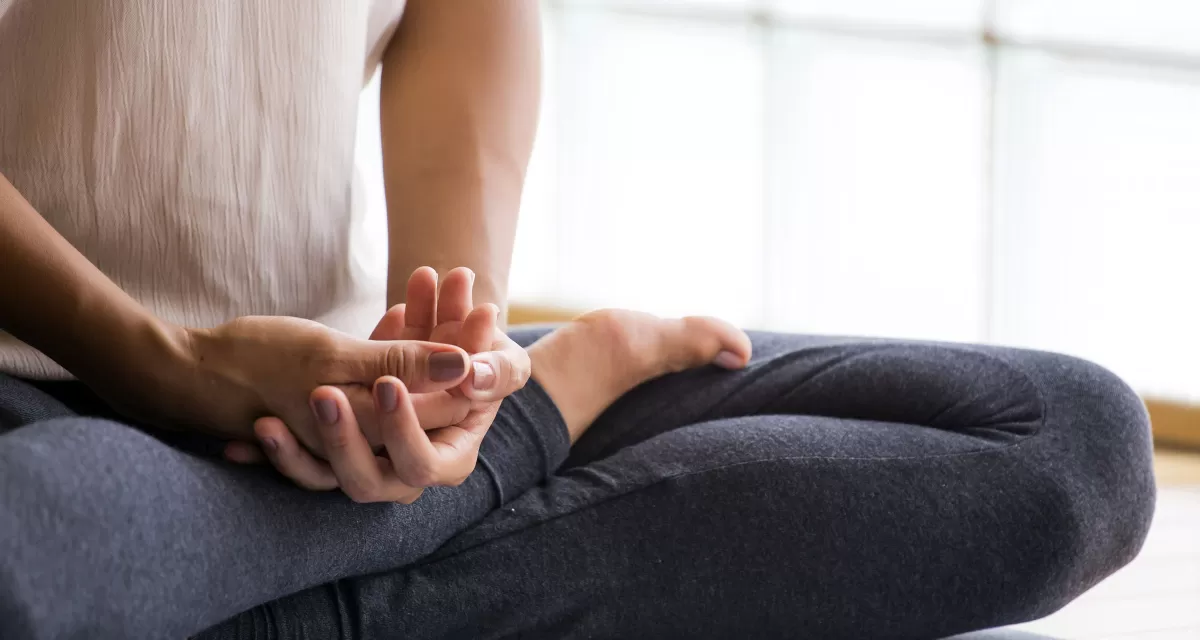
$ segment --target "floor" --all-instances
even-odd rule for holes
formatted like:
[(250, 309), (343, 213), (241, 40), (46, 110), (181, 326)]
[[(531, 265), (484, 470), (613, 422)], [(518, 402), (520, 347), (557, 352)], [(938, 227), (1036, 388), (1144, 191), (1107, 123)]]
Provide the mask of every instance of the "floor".
[(1200, 454), (1161, 452), (1155, 457), (1159, 483), (1159, 499), (1155, 519), (1143, 551), (1135, 561), (1056, 614), (1015, 628), (1056, 638), (1098, 640), (1200, 640)]

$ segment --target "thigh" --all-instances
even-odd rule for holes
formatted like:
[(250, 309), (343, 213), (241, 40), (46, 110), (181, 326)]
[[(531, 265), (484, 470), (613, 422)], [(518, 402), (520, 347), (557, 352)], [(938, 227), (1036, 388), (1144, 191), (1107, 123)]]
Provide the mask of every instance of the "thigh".
[[(745, 369), (732, 372), (710, 366), (665, 376), (642, 385), (615, 402), (574, 446), (567, 466), (585, 464), (681, 426), (718, 419), (760, 415), (802, 415), (840, 418), (853, 425), (860, 421), (915, 425), (928, 428), (925, 439), (962, 442), (1013, 443), (1038, 431), (1046, 421), (1048, 402), (1061, 412), (1077, 415), (1084, 422), (1098, 418), (1086, 405), (1088, 397), (1108, 392), (1125, 409), (1121, 417), (1125, 424), (1141, 421), (1139, 404), (1130, 402), (1132, 395), (1124, 384), (1096, 365), (1054, 354), (978, 345), (750, 332), (755, 353)], [(1145, 434), (1134, 428), (1119, 433), (1144, 450)], [(894, 447), (905, 445), (884, 441), (881, 446)], [(1077, 428), (1074, 418), (1063, 425)]]
[[(316, 493), (294, 487), (269, 468), (239, 466), (172, 447), (140, 429), (118, 421), (75, 415), (63, 405), (56, 406), (31, 385), (9, 378), (9, 394), (0, 398), (0, 406), (17, 407), (16, 397), (39, 399), (56, 417), (23, 424), (0, 435), (0, 637), (92, 637), (96, 638), (183, 637), (263, 602), (331, 580), (399, 567), (423, 558), (497, 506), (504, 490), (515, 496), (540, 480), (546, 467), (558, 467), (566, 448), (565, 428), (555, 423), (538, 432), (518, 424), (517, 415), (540, 415), (535, 409), (549, 400), (524, 393), (499, 414), (486, 448), (490, 463), (457, 488), (431, 488), (415, 505), (355, 504), (338, 492)], [(23, 417), (43, 414), (23, 409)]]
[(1146, 420), (1137, 398), (1115, 377), (1095, 365), (1053, 354), (968, 346), (756, 336), (756, 364), (730, 384), (714, 370), (671, 376), (637, 390), (598, 425), (611, 430), (601, 451), (506, 505), (426, 559), (406, 569), (329, 584), (273, 603), (230, 623), (218, 638), (272, 625), (284, 637), (331, 633), (370, 638), (391, 633), (415, 638), (489, 637), (933, 637), (1036, 618), (1057, 608), (1133, 558), (1144, 537), (1154, 503)]

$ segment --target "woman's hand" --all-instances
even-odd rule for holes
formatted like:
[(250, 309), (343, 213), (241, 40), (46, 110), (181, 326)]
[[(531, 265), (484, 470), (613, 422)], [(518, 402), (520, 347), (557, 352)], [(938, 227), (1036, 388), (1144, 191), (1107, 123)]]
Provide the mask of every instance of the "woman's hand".
[[(474, 272), (462, 266), (449, 272), (444, 279), (439, 294), (437, 273), (432, 268), (422, 267), (411, 274), (406, 295), (407, 304), (394, 305), (381, 319), (370, 338), (374, 340), (414, 340), (456, 345), (471, 353), (472, 375), (460, 385), (458, 391), (477, 405), (497, 403), (523, 387), (530, 377), (531, 365), (527, 351), (498, 329), (498, 308), (489, 304), (474, 307), (472, 299)], [(465, 321), (473, 314), (491, 315), (490, 332), (480, 324), (464, 328)]]
[(379, 379), (373, 388), (385, 455), (378, 455), (368, 442), (343, 391), (337, 387), (323, 386), (312, 393), (313, 412), (320, 422), (319, 435), (327, 461), (318, 458), (300, 444), (285, 424), (277, 418), (263, 418), (256, 423), (255, 431), (268, 458), (276, 469), (302, 487), (313, 490), (328, 490), (339, 488), (356, 502), (398, 502), (409, 504), (415, 501), (426, 487), (438, 485), (457, 485), (467, 478), (474, 469), (475, 457), (452, 447), (446, 447), (438, 438), (429, 436), (419, 424), (412, 396), (398, 379), (389, 376)]
[(415, 341), (372, 341), (356, 339), (311, 321), (287, 317), (242, 317), (212, 329), (181, 331), (178, 340), (180, 361), (161, 379), (154, 382), (154, 393), (125, 388), (119, 376), (96, 386), (99, 393), (122, 412), (154, 424), (191, 427), (228, 438), (253, 440), (253, 422), (265, 415), (279, 416), (286, 420), (302, 443), (320, 452), (323, 441), (318, 435), (317, 420), (309, 405), (312, 390), (323, 385), (346, 385), (350, 404), (371, 407), (372, 401), (368, 387), (382, 376), (393, 376), (411, 390), (437, 391), (455, 387), (468, 377), (467, 354), (455, 346)]
[[(477, 452), (478, 444), (492, 423), (503, 399), (522, 388), (530, 378), (531, 364), (527, 352), (497, 328), (498, 310), (494, 305), (473, 306), (472, 295), (474, 276), (470, 269), (460, 267), (453, 270), (444, 279), (439, 296), (436, 272), (429, 268), (417, 269), (410, 278), (406, 297), (408, 303), (395, 306), (387, 312), (372, 334), (373, 339), (427, 340), (459, 346), (471, 354), (472, 370), (468, 379), (448, 395), (467, 397), (471, 402), (470, 411), (463, 419), (438, 430), (435, 436), (466, 451), (472, 448)], [(423, 423), (427, 430), (433, 426)]]
[[(445, 277), (440, 297), (437, 288), (437, 273), (424, 267), (410, 277), (407, 305), (398, 305), (387, 312), (372, 335), (372, 339), (433, 340), (456, 344), (474, 355), (471, 375), (454, 390), (411, 395), (392, 379), (380, 379), (375, 386), (378, 437), (386, 449), (386, 457), (374, 455), (370, 436), (357, 424), (364, 412), (347, 406), (342, 389), (323, 387), (313, 392), (314, 414), (336, 416), (321, 433), (328, 461), (320, 459), (298, 444), (282, 420), (266, 417), (256, 424), (256, 434), (274, 467), (301, 486), (312, 489), (342, 488), (351, 498), (361, 502), (387, 501), (412, 502), (426, 486), (461, 484), (475, 468), (479, 447), (504, 397), (523, 386), (529, 377), (529, 361), (524, 350), (496, 329), (497, 310), (492, 304), (473, 309), (471, 294), (473, 275), (468, 269), (456, 269)], [(466, 399), (471, 411), (453, 422), (430, 421), (419, 415), (418, 403), (430, 408)], [(244, 443), (231, 443), (226, 452), (230, 459), (241, 462), (255, 461), (259, 455)], [(393, 390), (399, 401), (392, 410)]]

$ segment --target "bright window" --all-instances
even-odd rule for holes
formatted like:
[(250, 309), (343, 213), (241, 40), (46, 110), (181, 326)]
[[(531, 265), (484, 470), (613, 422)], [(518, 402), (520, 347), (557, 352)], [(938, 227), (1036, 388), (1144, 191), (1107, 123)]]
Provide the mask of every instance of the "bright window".
[[(1148, 393), (1200, 400), (1200, 109), (1200, 5), (1191, 0), (545, 0), (546, 82), (542, 123), (523, 206), (512, 284), (514, 298), (573, 307), (630, 306), (664, 314), (712, 313), (753, 328), (1002, 343), (1068, 352), (1102, 362)], [(370, 187), (378, 157), (374, 96), (364, 98), (362, 155)], [(372, 224), (382, 224), (382, 187), (372, 186)]]

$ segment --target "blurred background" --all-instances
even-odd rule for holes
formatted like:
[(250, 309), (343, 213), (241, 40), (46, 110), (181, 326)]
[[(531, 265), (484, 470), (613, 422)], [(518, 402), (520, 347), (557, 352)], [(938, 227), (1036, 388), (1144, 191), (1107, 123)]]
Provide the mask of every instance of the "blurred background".
[[(1200, 0), (544, 0), (545, 74), (540, 131), (525, 193), (511, 283), (513, 320), (544, 319), (601, 306), (633, 307), (662, 314), (715, 314), (754, 329), (997, 343), (1067, 352), (1102, 363), (1129, 381), (1147, 400), (1159, 445), (1200, 448)], [(1156, 521), (1140, 559), (1066, 609), (1021, 628), (1059, 638), (1175, 640), (1200, 638), (1200, 455), (1159, 448), (1155, 462), (1160, 491)], [(379, 152), (377, 90), (363, 93), (359, 151), (373, 201), (364, 239), (384, 267), (386, 234)]]
[[(1200, 403), (1200, 2), (1194, 0), (545, 0), (545, 93), (540, 130), (523, 204), (511, 289), (514, 300), (544, 308), (580, 310), (602, 306), (632, 307), (666, 315), (714, 313), (748, 328), (1011, 344), (1077, 354), (1109, 366), (1147, 396), (1186, 403)], [(359, 151), (373, 199), (370, 225), (384, 226), (378, 138), (378, 97), (373, 86), (363, 96)]]

